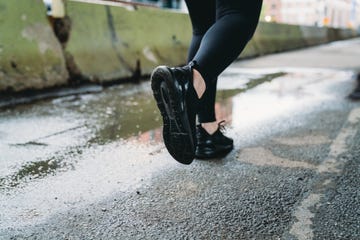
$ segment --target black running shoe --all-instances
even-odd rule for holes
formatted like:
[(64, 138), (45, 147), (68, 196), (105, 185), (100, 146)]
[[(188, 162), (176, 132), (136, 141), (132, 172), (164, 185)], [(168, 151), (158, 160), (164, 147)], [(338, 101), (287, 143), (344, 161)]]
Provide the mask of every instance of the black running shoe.
[(223, 126), (221, 125), (223, 121), (218, 124), (218, 129), (211, 135), (200, 125), (197, 126), (197, 145), (195, 154), (196, 158), (201, 159), (208, 159), (222, 157), (228, 154), (233, 148), (233, 139), (225, 136), (222, 132)]
[(190, 164), (193, 160), (195, 156), (196, 136), (195, 134), (196, 130), (196, 110), (199, 100), (193, 87), (192, 72), (192, 67), (190, 64), (184, 67), (172, 68), (164, 66), (160, 66), (155, 69), (151, 76), (151, 84), (154, 96), (163, 119), (163, 135), (165, 146), (173, 158), (179, 162), (185, 164)]

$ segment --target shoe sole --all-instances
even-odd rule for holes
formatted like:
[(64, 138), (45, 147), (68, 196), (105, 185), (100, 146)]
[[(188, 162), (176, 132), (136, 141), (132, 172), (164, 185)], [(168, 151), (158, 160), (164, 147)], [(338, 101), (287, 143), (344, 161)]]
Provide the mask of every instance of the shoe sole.
[(233, 150), (233, 146), (226, 149), (223, 149), (222, 151), (215, 153), (212, 151), (200, 153), (197, 151), (195, 152), (195, 156), (197, 159), (201, 159), (205, 160), (219, 158), (225, 157), (227, 155)]
[(158, 66), (153, 72), (151, 76), (151, 85), (154, 97), (163, 119), (163, 137), (166, 148), (172, 157), (179, 162), (183, 164), (190, 164), (193, 160), (195, 156), (195, 148), (188, 116), (186, 103), (181, 103), (179, 94), (172, 75), (168, 67), (162, 66)]

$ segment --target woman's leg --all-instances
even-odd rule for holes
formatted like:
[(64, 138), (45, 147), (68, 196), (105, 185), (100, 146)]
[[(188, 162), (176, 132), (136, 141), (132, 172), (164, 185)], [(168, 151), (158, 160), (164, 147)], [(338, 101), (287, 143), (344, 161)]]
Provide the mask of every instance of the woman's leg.
[(210, 83), (211, 79), (214, 79), (236, 59), (244, 48), (256, 29), (260, 13), (262, 2), (262, 0), (241, 1), (239, 0), (216, 0), (216, 22), (211, 26), (203, 37), (199, 48), (193, 59), (196, 63), (195, 67), (200, 73), (207, 84)]
[(188, 53), (188, 60), (191, 61), (196, 54), (200, 46), (200, 44), (204, 35), (208, 30), (215, 22), (216, 16), (216, 0), (210, 0), (205, 3), (200, 0), (185, 0), (189, 13), (190, 18), (192, 25), (192, 39)]
[[(221, 72), (237, 58), (253, 34), (257, 25), (261, 7), (261, 0), (253, 0), (249, 3), (240, 2), (239, 0), (217, 0), (216, 7), (216, 22), (207, 32), (202, 39), (199, 49), (193, 59), (197, 64), (195, 67), (201, 74), (206, 83), (207, 88), (203, 96), (201, 109), (208, 110), (204, 107), (211, 105), (213, 110), (215, 101), (216, 85), (210, 80), (216, 78)], [(224, 156), (229, 153), (233, 148), (233, 140), (223, 135), (216, 121), (211, 121), (211, 119), (200, 119), (201, 126), (197, 128), (197, 146), (195, 154), (197, 158), (212, 158)], [(208, 87), (215, 86), (212, 89)], [(215, 92), (208, 91), (212, 90)]]
[(206, 83), (206, 90), (201, 99), (201, 107), (198, 114), (199, 121), (208, 132), (212, 133), (217, 130), (217, 126), (214, 106), (216, 97), (217, 76), (234, 60), (235, 60), (243, 49), (255, 30), (258, 20), (261, 8), (262, 0), (253, 0), (249, 3), (241, 2), (237, 0), (217, 0), (215, 7), (215, 0), (208, 4), (203, 4), (196, 0), (186, 0), (193, 28), (193, 36), (189, 51), (188, 62), (195, 60), (198, 65), (198, 69)]
[(206, 89), (202, 101), (202, 109), (199, 113), (199, 120), (203, 127), (210, 133), (216, 132), (218, 126), (215, 119), (215, 113), (214, 108), (216, 93), (216, 80), (218, 75), (237, 58), (252, 36), (256, 28), (262, 4), (262, 0), (252, 0), (247, 3), (242, 1), (234, 0), (217, 0), (216, 5), (216, 22), (207, 32), (204, 36), (197, 52), (193, 60), (197, 61), (197, 67), (206, 83)]
[[(192, 61), (198, 50), (202, 41), (203, 37), (210, 27), (215, 23), (216, 15), (216, 4), (215, 0), (211, 0), (205, 3), (198, 0), (185, 0), (189, 11), (189, 15), (191, 20), (193, 31), (192, 39), (188, 53), (188, 62)], [(206, 90), (204, 94), (201, 99), (201, 107), (198, 113), (198, 119), (200, 123), (216, 122), (215, 111), (214, 105), (215, 105), (216, 92), (217, 78), (207, 81)]]

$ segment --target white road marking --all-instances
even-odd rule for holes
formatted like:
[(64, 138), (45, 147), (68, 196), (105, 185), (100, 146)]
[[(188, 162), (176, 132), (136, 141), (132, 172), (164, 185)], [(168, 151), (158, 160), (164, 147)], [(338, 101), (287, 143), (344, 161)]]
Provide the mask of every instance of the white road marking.
[(290, 230), (290, 233), (297, 237), (300, 240), (305, 240), (312, 239), (314, 234), (311, 227), (312, 223), (311, 219), (313, 218), (315, 214), (311, 212), (310, 208), (314, 207), (319, 202), (321, 198), (321, 194), (310, 194), (307, 198), (302, 201), (300, 206), (295, 211), (294, 215), (297, 220), (292, 226)]
[[(319, 165), (317, 170), (320, 174), (327, 172), (337, 173), (341, 171), (346, 162), (342, 162), (337, 160), (340, 155), (346, 152), (347, 148), (346, 141), (351, 141), (354, 137), (356, 133), (357, 129), (355, 124), (358, 124), (360, 121), (360, 108), (354, 108), (350, 113), (346, 122), (338, 135), (331, 145), (329, 154), (328, 158)], [(290, 233), (300, 240), (304, 240), (313, 239), (312, 220), (311, 220), (314, 216), (310, 209), (315, 206), (318, 206), (323, 195), (322, 193), (311, 193), (308, 197), (303, 200), (295, 211), (293, 216), (296, 218), (296, 222), (291, 226)], [(324, 187), (325, 187), (331, 183), (333, 179), (326, 179), (319, 183)]]
[(237, 158), (239, 161), (257, 165), (260, 166), (275, 166), (287, 168), (297, 168), (316, 169), (316, 166), (312, 164), (300, 161), (295, 161), (284, 158), (279, 157), (274, 155), (271, 151), (261, 147), (257, 147), (253, 148), (247, 148), (242, 150)]

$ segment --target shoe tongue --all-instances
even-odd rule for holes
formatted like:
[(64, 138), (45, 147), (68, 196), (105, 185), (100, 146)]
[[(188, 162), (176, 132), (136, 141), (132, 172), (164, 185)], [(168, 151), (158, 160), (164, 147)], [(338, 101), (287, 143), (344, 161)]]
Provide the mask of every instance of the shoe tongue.
[(222, 135), (222, 131), (221, 133), (220, 128), (219, 128), (211, 135), (216, 136)]

